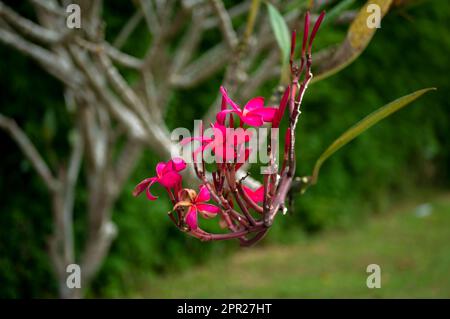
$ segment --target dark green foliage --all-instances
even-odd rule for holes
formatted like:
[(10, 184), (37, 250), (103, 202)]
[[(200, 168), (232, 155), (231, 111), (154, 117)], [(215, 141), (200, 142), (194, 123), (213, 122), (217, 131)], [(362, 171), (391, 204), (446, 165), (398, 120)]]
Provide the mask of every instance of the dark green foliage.
[[(46, 250), (46, 239), (51, 233), (51, 213), (49, 200), (45, 188), (28, 161), (24, 158), (14, 142), (4, 132), (0, 131), (1, 146), (0, 169), (0, 191), (1, 195), (0, 208), (0, 298), (33, 297), (48, 297), (54, 295), (56, 285), (53, 279)], [(15, 118), (18, 123), (24, 127), (32, 139), (47, 157), (50, 162), (57, 157), (57, 153), (64, 150), (64, 144), (56, 133), (62, 132), (62, 127), (67, 126), (57, 109), (65, 106), (61, 100), (61, 88), (58, 82), (49, 77), (35, 65), (25, 58), (17, 55), (14, 51), (2, 47), (0, 51), (0, 70), (0, 85), (2, 89), (0, 95), (0, 105), (1, 111)], [(55, 150), (50, 147), (51, 142), (60, 147)]]

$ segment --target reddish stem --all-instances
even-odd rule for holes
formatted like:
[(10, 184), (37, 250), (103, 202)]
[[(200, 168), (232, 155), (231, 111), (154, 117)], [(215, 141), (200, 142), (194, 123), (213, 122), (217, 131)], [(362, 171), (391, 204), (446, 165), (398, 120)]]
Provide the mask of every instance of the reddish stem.
[(243, 188), (241, 183), (237, 183), (237, 188), (241, 196), (247, 204), (257, 212), (259, 213), (263, 213), (263, 208), (253, 201), (248, 195)]

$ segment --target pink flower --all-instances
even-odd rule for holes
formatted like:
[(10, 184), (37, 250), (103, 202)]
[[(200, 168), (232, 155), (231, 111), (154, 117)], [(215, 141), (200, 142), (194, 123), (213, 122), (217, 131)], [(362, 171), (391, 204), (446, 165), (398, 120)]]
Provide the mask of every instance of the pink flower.
[(209, 144), (205, 146), (204, 150), (210, 148), (213, 150), (217, 160), (221, 162), (237, 161), (241, 164), (247, 160), (250, 153), (250, 149), (246, 147), (245, 143), (249, 142), (253, 133), (242, 128), (235, 129), (233, 128), (228, 128), (218, 123), (213, 124), (214, 132), (214, 139)]
[(162, 162), (158, 163), (156, 167), (156, 177), (147, 178), (142, 181), (137, 185), (133, 191), (133, 196), (137, 196), (146, 190), (146, 194), (149, 200), (155, 200), (159, 197), (154, 196), (150, 191), (150, 187), (155, 183), (159, 183), (168, 190), (172, 188), (181, 188), (181, 182), (182, 178), (179, 172), (183, 170), (187, 166), (184, 160), (180, 158), (173, 158), (166, 163)]
[(211, 218), (215, 216), (220, 210), (217, 206), (211, 204), (205, 203), (210, 200), (210, 193), (206, 186), (202, 185), (200, 188), (198, 195), (193, 189), (184, 189), (180, 191), (180, 200), (174, 207), (175, 210), (179, 207), (187, 207), (188, 210), (184, 218), (185, 222), (189, 226), (191, 230), (196, 230), (198, 227), (198, 212), (205, 218)]
[(221, 111), (216, 115), (217, 120), (220, 124), (224, 124), (226, 116), (231, 113), (237, 114), (243, 123), (253, 126), (262, 126), (266, 122), (271, 122), (276, 114), (277, 110), (278, 109), (270, 107), (264, 108), (264, 97), (256, 97), (247, 102), (247, 103), (241, 111), (240, 107), (228, 96), (226, 89), (222, 86), (220, 89), (223, 97), (223, 100), (233, 108), (231, 109), (223, 109), (223, 105)]
[(246, 193), (250, 199), (251, 199), (256, 203), (258, 203), (263, 202), (264, 198), (264, 186), (260, 186), (258, 189), (254, 190), (244, 185), (242, 185), (243, 188)]
[(197, 148), (193, 153), (194, 160), (196, 159), (199, 153), (211, 149), (219, 163), (223, 163), (237, 160), (238, 164), (235, 169), (237, 169), (248, 159), (251, 151), (252, 150), (244, 145), (252, 139), (252, 132), (249, 131), (242, 128), (228, 128), (217, 122), (211, 125), (214, 131), (214, 137), (205, 137), (207, 136), (185, 138), (180, 143), (181, 145), (185, 145), (193, 141), (199, 141), (202, 145)]

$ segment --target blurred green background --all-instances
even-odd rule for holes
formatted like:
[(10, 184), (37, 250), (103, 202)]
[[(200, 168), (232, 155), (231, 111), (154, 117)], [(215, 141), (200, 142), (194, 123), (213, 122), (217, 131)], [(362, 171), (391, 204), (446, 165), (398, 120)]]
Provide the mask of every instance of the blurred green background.
[[(311, 85), (306, 95), (298, 133), (298, 174), (309, 174), (316, 158), (343, 131), (365, 115), (395, 98), (425, 87), (438, 87), (437, 91), (428, 94), (367, 132), (340, 151), (324, 165), (318, 184), (301, 197), (296, 197), (292, 214), (278, 217), (274, 227), (256, 248), (240, 249), (235, 241), (203, 243), (178, 231), (167, 218), (170, 203), (162, 199), (154, 203), (132, 197), (131, 192), (135, 184), (152, 173), (157, 159), (149, 152), (145, 153), (115, 208), (113, 218), (120, 233), (86, 297), (450, 297), (450, 144), (449, 73), (450, 39), (448, 27), (450, 12), (447, 1), (416, 1), (415, 5), (392, 10), (386, 17), (366, 51), (353, 64), (334, 76)], [(37, 297), (55, 297), (57, 289), (46, 253), (46, 240), (51, 232), (50, 205), (46, 190), (28, 162), (11, 139), (0, 130), (1, 147), (0, 170), (0, 298)], [(65, 135), (69, 126), (65, 113), (61, 85), (28, 59), (2, 44), (0, 48), (0, 112), (15, 118), (51, 162), (65, 150)], [(218, 74), (217, 79), (173, 96), (167, 118), (170, 127), (187, 126), (202, 113), (216, 94), (221, 78)], [(115, 33), (132, 11), (130, 7), (117, 1), (105, 14), (107, 37)], [(347, 29), (329, 24), (320, 31), (316, 49), (340, 41)], [(365, 285), (365, 267), (372, 263), (379, 264), (384, 272), (382, 289), (369, 290)], [(83, 202), (87, 191), (79, 186), (75, 209), (76, 235), (82, 243), (84, 222)], [(261, 88), (259, 93), (269, 98), (276, 83)], [(126, 44), (139, 53), (144, 41), (131, 41)], [(180, 101), (190, 101), (180, 109)]]

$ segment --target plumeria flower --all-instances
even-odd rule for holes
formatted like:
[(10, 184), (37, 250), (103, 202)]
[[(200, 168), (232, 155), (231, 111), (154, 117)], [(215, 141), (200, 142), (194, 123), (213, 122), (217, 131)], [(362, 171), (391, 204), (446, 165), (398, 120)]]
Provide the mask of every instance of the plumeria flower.
[(184, 218), (185, 222), (191, 230), (196, 230), (198, 227), (198, 212), (205, 218), (211, 218), (215, 216), (221, 210), (216, 206), (211, 204), (205, 203), (210, 200), (210, 193), (206, 186), (202, 185), (200, 188), (198, 195), (193, 189), (185, 189), (181, 190), (179, 195), (180, 201), (174, 206), (174, 210), (180, 207), (188, 208)]
[(273, 119), (277, 111), (277, 108), (268, 107), (264, 107), (264, 97), (256, 97), (247, 102), (247, 103), (241, 111), (240, 107), (228, 96), (226, 89), (222, 86), (220, 89), (225, 102), (233, 108), (231, 109), (223, 109), (217, 114), (216, 118), (219, 123), (224, 124), (226, 116), (231, 113), (237, 114), (242, 122), (249, 125), (258, 127), (263, 125), (265, 121), (266, 122), (271, 122)]
[(198, 141), (202, 143), (193, 153), (194, 158), (195, 160), (200, 152), (204, 152), (209, 149), (214, 153), (219, 162), (228, 162), (237, 160), (239, 167), (248, 159), (251, 151), (250, 148), (246, 148), (244, 144), (251, 140), (252, 136), (252, 132), (246, 130), (241, 128), (237, 129), (232, 128), (228, 128), (217, 122), (211, 125), (215, 133), (213, 137), (204, 136), (198, 137), (192, 137), (183, 139), (180, 143), (181, 145), (185, 145), (193, 141)]
[(217, 159), (222, 162), (228, 162), (237, 160), (241, 164), (247, 160), (250, 154), (250, 149), (244, 145), (251, 140), (252, 133), (243, 129), (226, 128), (225, 126), (216, 122), (213, 126), (214, 130), (214, 139), (204, 147), (204, 150), (211, 148), (214, 152)]
[(246, 193), (250, 199), (251, 199), (256, 203), (258, 203), (263, 202), (264, 198), (264, 186), (260, 186), (258, 189), (254, 190), (244, 185), (242, 185), (243, 189)]
[(157, 164), (156, 169), (156, 176), (145, 179), (138, 184), (133, 191), (133, 195), (137, 196), (146, 190), (146, 195), (149, 200), (155, 200), (159, 197), (153, 195), (150, 191), (150, 187), (155, 183), (159, 183), (169, 191), (172, 188), (178, 189), (181, 188), (181, 184), (182, 178), (179, 172), (185, 169), (186, 165), (185, 161), (180, 158), (174, 158), (166, 162), (161, 162)]

